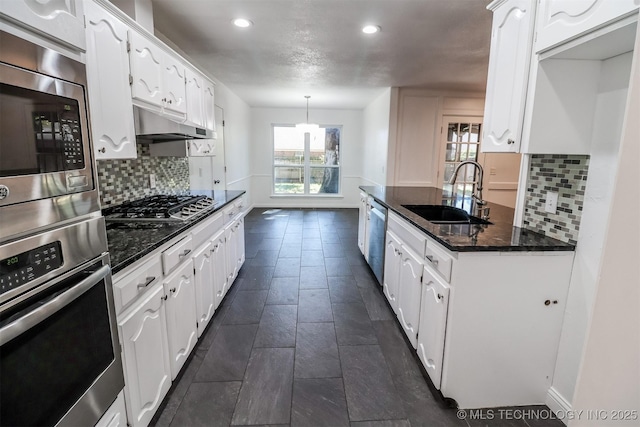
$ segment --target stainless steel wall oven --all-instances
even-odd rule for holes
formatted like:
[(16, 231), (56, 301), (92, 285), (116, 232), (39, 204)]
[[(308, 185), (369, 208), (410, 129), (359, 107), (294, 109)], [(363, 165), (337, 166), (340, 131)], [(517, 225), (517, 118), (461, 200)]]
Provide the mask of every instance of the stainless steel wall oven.
[(86, 73), (84, 65), (55, 52), (0, 31), (0, 426), (94, 426), (124, 387), (124, 382), (113, 297), (104, 219), (100, 213), (86, 105)]

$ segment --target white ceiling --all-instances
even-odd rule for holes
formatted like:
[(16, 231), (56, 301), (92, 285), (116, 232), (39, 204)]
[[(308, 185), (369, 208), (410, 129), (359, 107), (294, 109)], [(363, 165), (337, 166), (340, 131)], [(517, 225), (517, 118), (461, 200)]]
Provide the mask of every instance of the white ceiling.
[[(311, 95), (310, 108), (363, 108), (386, 87), (420, 87), (438, 90), (485, 91), (492, 14), (486, 10), (487, 0), (152, 0), (155, 29), (168, 38), (194, 61), (254, 107), (305, 107), (304, 95)], [(232, 26), (232, 19), (245, 17), (255, 23), (252, 27), (243, 29)], [(363, 34), (360, 27), (370, 23), (380, 26), (383, 31), (374, 35)]]

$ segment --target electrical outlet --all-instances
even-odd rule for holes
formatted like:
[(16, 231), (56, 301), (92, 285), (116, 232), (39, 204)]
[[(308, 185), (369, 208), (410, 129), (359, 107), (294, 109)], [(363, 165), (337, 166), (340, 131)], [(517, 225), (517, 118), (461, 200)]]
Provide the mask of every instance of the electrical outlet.
[(151, 189), (155, 189), (156, 187), (156, 175), (152, 173), (150, 174), (149, 175), (149, 185)]
[(558, 194), (557, 192), (547, 191), (546, 195), (545, 208), (545, 212), (556, 214), (558, 199)]

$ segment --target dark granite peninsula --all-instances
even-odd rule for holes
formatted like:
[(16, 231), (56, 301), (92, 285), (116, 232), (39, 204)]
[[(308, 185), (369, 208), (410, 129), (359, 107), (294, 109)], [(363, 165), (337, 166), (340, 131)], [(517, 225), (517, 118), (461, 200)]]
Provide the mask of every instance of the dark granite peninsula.
[(467, 199), (443, 199), (443, 190), (435, 187), (400, 187), (360, 186), (359, 188), (370, 195), (382, 204), (452, 251), (462, 252), (497, 251), (575, 251), (575, 246), (523, 228), (513, 226), (514, 209), (489, 202), (490, 212), (488, 221), (492, 223), (485, 225), (467, 224), (434, 224), (424, 219), (405, 208), (401, 205), (437, 205), (450, 204), (471, 213), (471, 202)]
[(245, 191), (200, 191), (191, 193), (195, 195), (203, 195), (213, 198), (217, 204), (216, 208), (191, 220), (179, 222), (107, 222), (107, 236), (112, 272), (116, 273), (135, 262), (170, 240), (184, 232), (198, 223), (219, 211), (245, 193)]

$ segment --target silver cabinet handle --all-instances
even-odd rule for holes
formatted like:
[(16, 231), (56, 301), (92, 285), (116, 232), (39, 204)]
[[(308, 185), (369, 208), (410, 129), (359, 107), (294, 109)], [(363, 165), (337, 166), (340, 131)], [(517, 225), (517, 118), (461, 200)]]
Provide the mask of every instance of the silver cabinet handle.
[(508, 145), (515, 144), (515, 141), (512, 139), (508, 139), (507, 142)]
[(154, 281), (156, 280), (156, 277), (154, 276), (150, 276), (152, 277), (147, 277), (145, 283), (138, 284), (137, 287), (138, 289), (143, 288), (145, 288)]
[(437, 299), (440, 300), (441, 300), (445, 297), (444, 296), (438, 293), (437, 295)]
[(103, 147), (97, 150), (99, 151), (97, 152), (104, 153), (102, 154), (106, 153), (106, 149), (107, 148)]
[(192, 251), (189, 249), (187, 249), (182, 252), (184, 253), (179, 254), (179, 258), (181, 258), (186, 256)]
[(170, 292), (175, 293), (176, 292), (176, 288), (174, 288), (176, 287), (172, 288), (171, 287)]
[(439, 261), (436, 259), (431, 255), (426, 255), (425, 258), (433, 264), (437, 266)]

